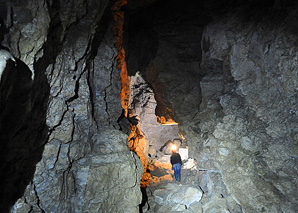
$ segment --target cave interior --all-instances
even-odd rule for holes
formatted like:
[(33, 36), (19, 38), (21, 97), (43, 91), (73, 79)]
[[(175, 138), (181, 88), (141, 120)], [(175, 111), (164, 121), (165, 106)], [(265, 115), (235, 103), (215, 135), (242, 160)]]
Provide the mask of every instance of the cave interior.
[[(297, 115), (298, 87), (298, 29), (298, 4), (281, 0), (213, 1), (201, 0), (144, 0), (34, 1), (0, 0), (0, 192), (0, 212), (160, 212), (281, 212), (294, 213), (298, 211), (298, 119)], [(175, 181), (170, 158), (173, 143), (177, 146), (183, 160), (181, 182)]]

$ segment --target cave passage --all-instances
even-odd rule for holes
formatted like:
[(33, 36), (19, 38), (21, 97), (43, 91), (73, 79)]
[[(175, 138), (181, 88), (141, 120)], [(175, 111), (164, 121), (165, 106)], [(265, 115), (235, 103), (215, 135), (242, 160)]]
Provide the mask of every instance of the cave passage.
[[(143, 198), (145, 194), (163, 188), (167, 183), (180, 184), (175, 182), (174, 173), (170, 164), (171, 146), (176, 145), (183, 161), (181, 184), (196, 187), (195, 179), (197, 178), (196, 161), (188, 156), (188, 144), (179, 129), (179, 122), (184, 118), (192, 115), (193, 107), (198, 108), (201, 101), (199, 82), (205, 74), (199, 65), (201, 61), (201, 37), (204, 27), (211, 19), (204, 14), (199, 2), (191, 1), (181, 7), (181, 1), (157, 1), (147, 7), (135, 7), (133, 1), (122, 7), (125, 14), (123, 45), (125, 50), (125, 57), (130, 84), (128, 111), (128, 118), (134, 121), (129, 138), (129, 147), (139, 155), (143, 165), (143, 177), (141, 183)], [(156, 204), (149, 195), (149, 204), (142, 203), (142, 210)], [(188, 106), (189, 99), (194, 99), (190, 101), (196, 105)], [(188, 95), (184, 97), (178, 96), (182, 93)]]
[[(233, 1), (222, 2), (210, 1), (174, 1), (162, 0), (147, 5), (127, 4), (124, 8), (126, 18), (124, 40), (128, 74), (131, 80), (131, 97), (130, 111), (131, 117), (136, 116), (138, 122), (129, 140), (135, 138), (134, 147), (139, 142), (139, 149), (135, 148), (136, 153), (142, 153), (143, 172), (142, 187), (148, 187), (156, 200), (151, 199), (151, 204), (160, 210), (170, 202), (174, 211), (190, 207), (189, 200), (195, 199), (192, 209), (208, 211), (247, 212), (279, 212), (284, 211), (297, 212), (297, 196), (294, 191), (298, 182), (292, 179), (297, 173), (297, 133), (292, 114), (297, 102), (297, 95), (293, 95), (297, 89), (297, 78), (295, 53), (289, 51), (289, 47), (296, 50), (296, 46), (291, 42), (298, 38), (292, 19), (297, 10), (281, 1), (249, 1), (245, 2)], [(188, 196), (184, 185), (179, 192), (179, 185), (173, 183), (171, 167), (169, 163), (169, 144), (181, 141), (182, 148), (188, 147), (188, 154), (195, 159), (185, 159), (185, 165), (190, 164), (191, 169), (183, 171), (182, 178), (184, 183), (190, 184), (194, 193)], [(180, 136), (165, 141), (158, 137), (169, 133)], [(179, 198), (174, 198), (170, 201), (168, 197), (175, 197), (175, 193), (181, 193)], [(185, 203), (185, 207), (175, 203), (178, 199), (180, 203)], [(160, 124), (176, 124), (157, 126), (156, 121)], [(277, 153), (276, 148), (283, 151)]]
[[(15, 1), (0, 1), (0, 193), (0, 212), (46, 212), (231, 212), (236, 213), (251, 212), (298, 213), (298, 160), (297, 97), (298, 37), (297, 24), (298, 4), (282, 0), (219, 1), (215, 0), (141, 0)], [(183, 160), (181, 183), (175, 181), (170, 160), (172, 145), (176, 145)]]

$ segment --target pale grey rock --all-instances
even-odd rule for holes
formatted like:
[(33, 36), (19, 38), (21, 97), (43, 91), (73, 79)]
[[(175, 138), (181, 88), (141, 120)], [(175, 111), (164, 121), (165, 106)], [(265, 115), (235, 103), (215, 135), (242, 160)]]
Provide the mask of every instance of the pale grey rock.
[(202, 196), (202, 192), (198, 187), (190, 185), (179, 185), (175, 183), (169, 183), (162, 188), (154, 191), (154, 195), (155, 201), (161, 205), (164, 205), (173, 210), (171, 211), (182, 211), (189, 207), (192, 203), (200, 201)]
[[(10, 13), (13, 11), (13, 24), (10, 30), (9, 37), (7, 42), (15, 56), (23, 61), (27, 64), (30, 69), (32, 73), (32, 79), (34, 79), (35, 73), (34, 67), (34, 62), (43, 56), (44, 53), (42, 48), (44, 44), (47, 40), (47, 36), (50, 25), (51, 18), (49, 14), (48, 7), (43, 7), (46, 5), (46, 1), (24, 1), (20, 4), (13, 1), (12, 3), (7, 3), (7, 12)], [(12, 16), (9, 13), (8, 16)]]
[(190, 213), (192, 211), (196, 213), (203, 213), (202, 204), (199, 202), (194, 202), (190, 204), (189, 209), (191, 210)]
[(160, 149), (160, 151), (167, 155), (171, 155), (172, 153), (172, 147), (173, 145), (176, 146), (177, 151), (178, 151), (181, 145), (181, 141), (177, 140), (172, 141), (170, 140), (165, 143), (163, 145)]
[(139, 73), (134, 76), (130, 76), (131, 94), (131, 103), (129, 105), (130, 117), (134, 117), (137, 121), (137, 128), (141, 131), (147, 142), (144, 152), (147, 157), (148, 153), (149, 145), (154, 145), (157, 151), (170, 140), (173, 140), (177, 138), (180, 138), (179, 133), (178, 125), (163, 125), (157, 122), (157, 117), (155, 113), (156, 107), (157, 104), (152, 90)]
[(233, 212), (238, 213), (242, 212), (242, 210), (238, 204), (233, 200), (223, 197), (223, 195), (219, 194), (214, 194), (210, 199), (205, 202), (204, 203), (201, 208), (202, 208), (202, 212), (210, 213), (217, 212), (226, 213)]
[[(115, 42), (113, 28), (113, 24), (110, 24), (107, 28), (106, 36), (102, 40), (97, 50), (97, 54), (94, 59), (94, 64), (91, 65), (90, 82), (92, 86), (93, 101), (94, 107), (94, 115), (97, 123), (101, 125), (112, 125), (116, 128), (119, 128), (119, 124), (117, 124), (117, 119), (121, 116), (122, 108), (118, 97), (120, 92), (121, 87), (120, 76), (120, 72), (118, 71), (116, 58), (117, 56), (117, 51), (114, 45)], [(102, 79), (101, 83), (98, 82), (98, 79)]]
[[(229, 14), (224, 18), (215, 19), (205, 27), (202, 37), (202, 56), (201, 67), (206, 74), (200, 81), (200, 105), (199, 109), (193, 107), (192, 118), (188, 119), (175, 109), (175, 117), (182, 118), (179, 127), (189, 146), (189, 155), (196, 160), (199, 177), (199, 184), (208, 197), (217, 192), (224, 195), (225, 199), (232, 199), (237, 203), (235, 212), (256, 212), (260, 211), (277, 212), (297, 212), (297, 196), (292, 189), (297, 190), (294, 178), (297, 174), (297, 150), (295, 137), (297, 130), (297, 118), (296, 114), (297, 90), (297, 77), (293, 68), (297, 61), (296, 47), (292, 42), (297, 39), (296, 33), (289, 33), (294, 27), (293, 21), (294, 10), (288, 14), (286, 19), (282, 19), (280, 25), (272, 25), (267, 15), (256, 24), (257, 17), (251, 17), (251, 21), (240, 21), (241, 14)], [(178, 99), (180, 95), (185, 93), (180, 91), (174, 95)], [(175, 106), (183, 100), (182, 99), (174, 101)], [(196, 102), (194, 98), (190, 105)], [(214, 211), (221, 211), (214, 207)]]
[[(179, 18), (180, 25), (159, 21), (160, 16), (148, 16), (150, 20), (157, 20), (160, 25), (153, 25), (151, 35), (154, 41), (146, 51), (129, 52), (130, 56), (141, 52), (147, 56), (132, 60), (144, 61), (138, 66), (131, 66), (136, 70), (140, 70), (152, 86), (153, 90), (143, 81), (138, 82), (139, 90), (135, 90), (137, 115), (149, 140), (155, 138), (149, 144), (160, 147), (178, 131), (176, 127), (167, 134), (161, 134), (162, 125), (151, 126), (146, 124), (156, 123), (155, 113), (161, 100), (172, 110), (173, 117), (179, 124), (179, 130), (183, 135), (190, 151), (189, 155), (197, 161), (197, 168), (188, 180), (198, 183), (206, 195), (200, 203), (194, 202), (195, 209), (207, 211), (258, 212), (297, 212), (297, 152), (297, 57), (296, 10), (288, 11), (286, 7), (281, 18), (275, 13), (269, 14), (249, 9), (249, 19), (242, 10), (218, 15), (211, 20), (194, 13), (197, 18)], [(62, 211), (70, 211), (73, 205), (79, 209), (95, 211), (100, 208), (106, 211), (118, 212), (124, 194), (129, 194), (132, 202), (123, 207), (126, 212), (137, 211), (139, 192), (137, 188), (121, 188), (124, 180), (131, 185), (138, 175), (133, 168), (140, 168), (139, 162), (125, 147), (125, 135), (109, 128), (119, 129), (117, 121), (122, 111), (118, 97), (120, 88), (119, 73), (116, 67), (116, 52), (112, 24), (103, 25), (113, 19), (103, 15), (108, 1), (59, 1), (17, 1), (1, 2), (1, 12), (6, 8), (4, 24), (8, 29), (2, 44), (10, 48), (12, 54), (26, 63), (35, 74), (34, 90), (38, 93), (32, 97), (29, 90), (24, 115), (38, 105), (44, 110), (48, 108), (46, 121), (49, 128), (49, 138), (33, 133), (28, 140), (28, 156), (44, 151), (41, 160), (37, 166), (33, 181), (27, 188), (25, 194), (14, 207), (15, 212), (39, 212), (57, 208)], [(24, 150), (12, 143), (8, 143), (12, 146), (7, 155), (12, 159)], [(127, 171), (118, 174), (111, 165), (122, 171), (118, 160), (124, 161)], [(105, 184), (98, 184), (94, 178), (98, 174)], [(23, 164), (19, 163), (11, 169), (21, 170)], [(42, 125), (32, 124), (25, 127), (37, 127), (43, 131)], [(187, 211), (182, 205), (176, 204), (175, 209)], [(105, 189), (110, 190), (114, 197), (108, 198)], [(40, 161), (41, 156), (34, 155), (34, 162)], [(34, 119), (44, 121), (43, 117), (34, 115)], [(169, 208), (162, 206), (160, 210), (166, 212)], [(42, 143), (37, 143), (39, 151), (35, 151), (37, 139)], [(82, 186), (86, 186), (90, 192), (85, 192)], [(112, 183), (107, 177), (110, 170)], [(48, 82), (42, 80), (44, 72)], [(104, 190), (101, 195), (96, 189)], [(149, 78), (157, 74), (155, 80)], [(115, 183), (122, 184), (118, 189)], [(139, 39), (147, 41), (142, 35)], [(51, 86), (48, 93), (47, 83)], [(212, 1), (205, 4), (217, 4)], [(17, 141), (24, 141), (21, 136)], [(20, 126), (20, 130), (27, 129)]]
[[(68, 145), (61, 145), (59, 152), (59, 156), (55, 163), (55, 168), (48, 168), (47, 174), (43, 173), (41, 177), (35, 177), (34, 182), (27, 187), (25, 194), (30, 197), (30, 193), (36, 196), (35, 199), (28, 200), (26, 196), (26, 203), (23, 198), (18, 201), (14, 208), (14, 212), (20, 212), (29, 207), (34, 208), (38, 208), (53, 212), (61, 212), (65, 211), (78, 212), (86, 211), (95, 212), (101, 211), (106, 212), (138, 212), (138, 205), (141, 201), (141, 193), (139, 187), (139, 183), (142, 176), (142, 165), (139, 159), (134, 153), (130, 152), (126, 144), (127, 136), (117, 130), (107, 129), (100, 134), (93, 137), (97, 139), (94, 143), (95, 149), (80, 159), (69, 162), (69, 154), (72, 148)], [(43, 170), (45, 166), (48, 162), (45, 154), (44, 160), (37, 164), (37, 173)], [(50, 146), (46, 145), (46, 154), (49, 154)], [(60, 175), (50, 173), (56, 170)], [(66, 171), (64, 164), (69, 166)], [(54, 149), (52, 156), (57, 153)], [(128, 195), (123, 197), (124, 193)], [(52, 145), (53, 149), (56, 146)], [(63, 200), (60, 199), (63, 195)], [(62, 201), (67, 199), (67, 202)], [(51, 188), (51, 190), (46, 189)]]
[(189, 158), (184, 162), (183, 161), (182, 169), (196, 169), (196, 162), (193, 160), (195, 159)]
[(151, 158), (154, 158), (156, 155), (156, 149), (154, 145), (149, 145), (148, 156), (149, 154)]
[[(293, 165), (294, 159), (290, 160), (296, 150), (293, 146), (291, 136), (296, 131), (293, 125), (294, 119), (289, 113), (294, 106), (295, 83), (287, 78), (293, 75), (291, 65), (283, 62), (286, 58), (294, 61), (295, 53), (282, 57), (282, 50), (287, 49), (296, 35), (286, 35), (286, 25), (272, 27), (265, 19), (260, 25), (256, 25), (252, 22), (242, 24), (235, 22), (237, 16), (232, 15), (225, 19), (208, 25), (204, 32), (203, 39), (211, 44), (203, 53), (202, 64), (208, 64), (215, 60), (220, 60), (230, 68), (230, 74), (237, 84), (231, 82), (226, 89), (231, 88), (224, 93), (219, 90), (215, 93), (219, 99), (224, 115), (221, 120), (209, 124), (205, 121), (200, 124), (201, 131), (205, 128), (208, 136), (201, 139), (203, 150), (209, 153), (209, 159), (202, 154), (197, 155), (197, 158), (213, 160), (215, 166), (221, 174), (222, 180), (228, 191), (237, 201), (244, 211), (248, 211), (293, 212), (297, 209), (297, 202), (291, 198), (297, 197), (290, 188), (296, 188), (294, 183), (290, 183), (277, 173), (284, 168), (291, 168), (291, 172), (286, 172), (286, 177), (297, 176), (297, 166)], [(210, 97), (210, 91), (206, 92), (202, 89), (203, 94), (202, 111), (211, 108), (207, 105), (203, 105), (205, 99)], [(229, 36), (228, 29), (235, 29), (233, 36)], [(272, 40), (268, 49), (268, 39)], [(216, 110), (208, 112), (215, 114)], [(283, 82), (288, 81), (287, 87)], [(265, 54), (262, 47), (267, 50)], [(205, 115), (199, 119), (207, 118)], [(282, 70), (287, 70), (285, 74)], [(281, 189), (283, 184), (285, 188)], [(225, 58), (229, 55), (229, 59)]]

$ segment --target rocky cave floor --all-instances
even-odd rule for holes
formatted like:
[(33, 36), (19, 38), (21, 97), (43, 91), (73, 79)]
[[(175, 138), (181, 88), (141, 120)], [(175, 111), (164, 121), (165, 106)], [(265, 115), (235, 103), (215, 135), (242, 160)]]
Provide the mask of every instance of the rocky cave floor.
[(207, 192), (202, 189), (199, 182), (200, 177), (204, 171), (198, 170), (195, 160), (191, 158), (183, 160), (183, 163), (181, 171), (181, 182), (175, 181), (174, 174), (170, 162), (170, 155), (165, 155), (151, 160), (149, 168), (151, 176), (150, 184), (146, 189), (146, 194), (145, 196), (146, 204), (143, 199), (141, 212), (153, 213), (160, 212), (158, 213), (169, 212), (194, 212), (198, 213), (209, 212), (242, 212), (240, 206), (235, 203), (231, 202), (232, 200), (229, 196), (226, 197), (215, 190)]

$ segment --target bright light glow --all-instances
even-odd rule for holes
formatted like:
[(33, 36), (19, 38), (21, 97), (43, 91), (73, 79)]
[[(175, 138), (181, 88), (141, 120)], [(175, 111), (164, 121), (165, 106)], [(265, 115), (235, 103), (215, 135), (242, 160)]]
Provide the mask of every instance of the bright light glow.
[(4, 70), (6, 66), (7, 60), (11, 59), (12, 61), (16, 62), (14, 58), (10, 53), (10, 52), (7, 51), (3, 49), (1, 49), (0, 52), (0, 79), (1, 81), (1, 77)]
[(171, 147), (171, 150), (176, 151), (177, 149), (176, 145), (173, 144)]

